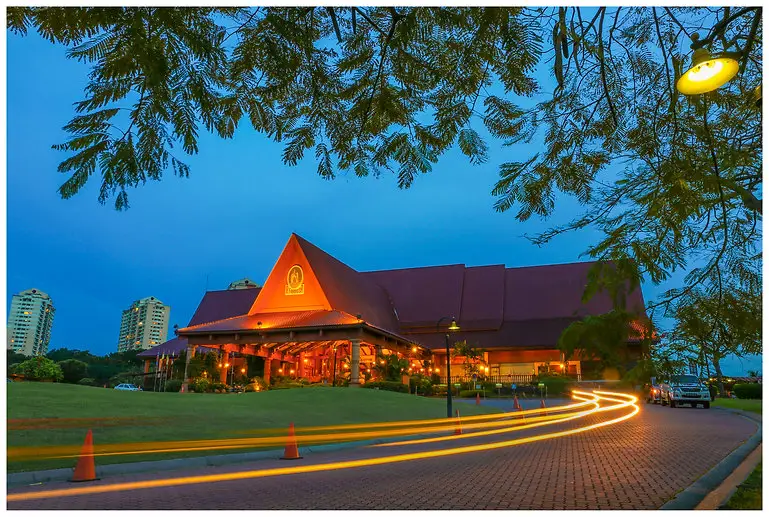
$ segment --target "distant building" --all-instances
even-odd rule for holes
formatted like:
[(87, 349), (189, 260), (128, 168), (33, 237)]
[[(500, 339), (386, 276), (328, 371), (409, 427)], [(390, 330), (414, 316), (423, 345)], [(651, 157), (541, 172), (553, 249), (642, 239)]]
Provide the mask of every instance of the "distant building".
[(242, 279), (238, 280), (229, 284), (228, 290), (244, 289), (259, 288), (259, 285), (253, 281), (247, 278)]
[(140, 349), (141, 350), (148, 349), (166, 341), (170, 316), (170, 307), (153, 297), (148, 297), (134, 302), (128, 310), (123, 310), (118, 345), (118, 352)]
[(7, 349), (29, 356), (45, 355), (48, 349), (55, 310), (51, 298), (45, 293), (37, 289), (29, 289), (13, 295), (9, 314), (7, 332)]

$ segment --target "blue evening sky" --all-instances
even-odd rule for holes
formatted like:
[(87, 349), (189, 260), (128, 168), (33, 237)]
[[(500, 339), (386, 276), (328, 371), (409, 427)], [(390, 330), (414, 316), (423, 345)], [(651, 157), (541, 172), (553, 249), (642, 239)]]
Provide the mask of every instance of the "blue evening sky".
[[(563, 223), (578, 214), (579, 204), (564, 196), (559, 197), (557, 214), (549, 220), (516, 221), (513, 211), (501, 214), (494, 211), (491, 191), (498, 176), (498, 164), (530, 156), (537, 144), (506, 147), (490, 139), (490, 160), (475, 167), (456, 149), (445, 154), (430, 174), (420, 176), (409, 190), (398, 190), (394, 175), (359, 179), (349, 173), (329, 182), (318, 177), (313, 152), (295, 168), (281, 164), (282, 146), (255, 132), (245, 120), (231, 141), (202, 133), (197, 156), (184, 158), (192, 170), (189, 179), (179, 179), (169, 171), (164, 180), (129, 191), (130, 210), (115, 212), (113, 199), (103, 206), (97, 202), (100, 179), (96, 178), (74, 198), (62, 201), (56, 190), (66, 178), (55, 169), (67, 155), (50, 147), (67, 139), (62, 127), (74, 114), (72, 103), (82, 99), (89, 67), (65, 58), (65, 48), (50, 44), (35, 34), (23, 37), (7, 34), (7, 268), (8, 304), (13, 293), (34, 287), (50, 294), (57, 310), (49, 349), (64, 347), (86, 349), (100, 355), (116, 351), (121, 312), (137, 299), (153, 295), (171, 306), (170, 327), (187, 323), (206, 289), (225, 289), (230, 282), (246, 276), (262, 284), (292, 231), (297, 233), (359, 271), (458, 263), (469, 265), (504, 264), (509, 267), (572, 262), (600, 236), (591, 230), (566, 235), (539, 249), (523, 236), (540, 232), (555, 223)], [(727, 360), (725, 373), (739, 375), (748, 369), (761, 369), (760, 358)], [(647, 303), (676, 282), (657, 287), (646, 281), (642, 289)], [(547, 65), (539, 75), (545, 96), (553, 88)], [(479, 122), (475, 128), (485, 135)]]

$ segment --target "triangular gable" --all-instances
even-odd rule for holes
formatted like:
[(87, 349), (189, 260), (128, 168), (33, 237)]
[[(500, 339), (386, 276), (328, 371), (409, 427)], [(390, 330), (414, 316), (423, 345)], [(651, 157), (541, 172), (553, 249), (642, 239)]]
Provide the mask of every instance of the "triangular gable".
[(267, 279), (248, 314), (293, 311), (320, 310), (332, 310), (331, 306), (326, 295), (296, 237), (293, 233)]

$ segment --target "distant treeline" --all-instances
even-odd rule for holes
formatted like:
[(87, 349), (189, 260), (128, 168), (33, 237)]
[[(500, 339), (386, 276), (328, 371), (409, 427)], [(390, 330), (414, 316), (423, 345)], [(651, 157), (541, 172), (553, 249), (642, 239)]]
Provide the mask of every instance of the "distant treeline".
[(138, 350), (123, 352), (116, 352), (101, 356), (95, 355), (90, 352), (73, 349), (59, 348), (48, 352), (44, 357), (48, 368), (29, 368), (29, 360), (34, 358), (7, 350), (7, 375), (23, 375), (30, 380), (48, 380), (32, 378), (39, 372), (44, 371), (47, 377), (52, 370), (56, 372), (51, 374), (52, 380), (69, 383), (76, 383), (99, 386), (107, 385), (113, 386), (122, 382), (129, 382), (143, 373), (141, 360), (137, 358)]

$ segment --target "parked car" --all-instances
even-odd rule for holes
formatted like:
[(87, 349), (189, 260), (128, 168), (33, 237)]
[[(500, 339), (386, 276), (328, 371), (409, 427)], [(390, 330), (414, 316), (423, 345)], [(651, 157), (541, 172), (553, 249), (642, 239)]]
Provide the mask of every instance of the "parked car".
[(661, 396), (661, 405), (668, 405), (673, 408), (684, 404), (690, 404), (695, 408), (699, 403), (707, 410), (710, 406), (710, 393), (708, 387), (703, 383), (699, 379), (696, 375), (673, 375), (668, 382), (661, 383), (660, 387), (662, 391)]
[(646, 402), (649, 403), (657, 404), (661, 403), (661, 395), (662, 391), (656, 377), (651, 377), (650, 384), (647, 385), (648, 390), (647, 393)]
[(140, 391), (140, 388), (133, 384), (124, 383), (118, 385), (114, 388), (115, 390), (130, 391)]

